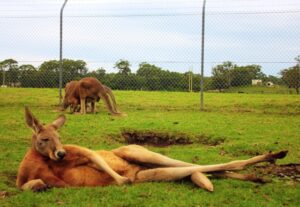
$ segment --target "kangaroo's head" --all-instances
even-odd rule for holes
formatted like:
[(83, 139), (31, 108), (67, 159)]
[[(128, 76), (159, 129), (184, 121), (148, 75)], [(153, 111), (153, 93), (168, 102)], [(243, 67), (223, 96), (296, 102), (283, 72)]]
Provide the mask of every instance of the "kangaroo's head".
[(72, 82), (68, 82), (65, 87), (65, 94), (63, 102), (63, 108), (64, 110), (70, 106), (71, 105), (75, 105), (79, 104), (78, 100), (76, 99), (79, 98), (74, 96), (76, 96), (75, 92), (76, 93), (78, 81), (70, 81)]
[(64, 115), (60, 115), (56, 120), (51, 123), (47, 125), (45, 125), (41, 124), (38, 120), (31, 112), (26, 106), (25, 109), (25, 119), (28, 126), (32, 128), (34, 133), (33, 136), (32, 142), (33, 146), (38, 152), (44, 156), (48, 157), (53, 160), (61, 160), (65, 157), (66, 153), (61, 143), (59, 138), (59, 134), (57, 130), (65, 123), (66, 119)]
[(63, 101), (63, 105), (61, 106), (63, 106), (63, 110), (67, 109), (68, 108), (70, 104), (67, 98), (68, 97), (64, 97)]

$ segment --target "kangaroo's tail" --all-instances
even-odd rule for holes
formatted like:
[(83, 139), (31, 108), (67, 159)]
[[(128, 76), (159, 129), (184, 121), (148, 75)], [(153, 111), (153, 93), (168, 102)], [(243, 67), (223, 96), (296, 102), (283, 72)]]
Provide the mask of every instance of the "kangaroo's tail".
[(110, 88), (106, 86), (105, 87), (106, 93), (107, 93), (112, 101), (112, 106), (116, 112), (119, 112), (117, 108), (117, 105), (114, 94), (112, 92), (111, 88)]
[(99, 93), (98, 96), (102, 98), (107, 107), (109, 111), (112, 115), (122, 115), (122, 114), (114, 109), (114, 107), (113, 107), (108, 95), (106, 94), (108, 93)]

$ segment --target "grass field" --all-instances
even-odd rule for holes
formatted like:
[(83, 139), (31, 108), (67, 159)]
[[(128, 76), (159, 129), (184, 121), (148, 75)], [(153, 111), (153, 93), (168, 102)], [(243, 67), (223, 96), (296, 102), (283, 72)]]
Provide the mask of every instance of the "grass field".
[(229, 93), (241, 93), (260, 94), (296, 94), (296, 90), (293, 88), (289, 88), (285, 86), (277, 85), (275, 85), (271, 87), (255, 85), (251, 85), (249, 86), (231, 87), (232, 88), (225, 89), (224, 92)]
[[(73, 115), (66, 113), (68, 123), (60, 130), (62, 143), (81, 145), (93, 149), (111, 149), (125, 144), (120, 141), (120, 131), (125, 129), (138, 130), (148, 130), (178, 133), (185, 133), (192, 136), (202, 134), (215, 138), (222, 137), (226, 141), (219, 145), (194, 144), (181, 146), (157, 147), (148, 148), (176, 159), (202, 164), (215, 163), (250, 157), (258, 153), (287, 149), (290, 154), (278, 163), (300, 163), (300, 95), (260, 94), (235, 94), (209, 93), (205, 94), (205, 111), (199, 111), (199, 93), (167, 92), (116, 91), (115, 95), (120, 109), (129, 115), (125, 118), (118, 118), (109, 116), (102, 102), (98, 108), (100, 113), (93, 115)], [(188, 181), (134, 184), (134, 185), (87, 188), (53, 189), (43, 193), (21, 192), (15, 186), (15, 182), (18, 166), (30, 144), (31, 130), (24, 124), (24, 105), (29, 106), (33, 112), (42, 122), (47, 123), (55, 119), (61, 112), (57, 111), (58, 96), (57, 89), (22, 89), (0, 88), (0, 95), (0, 206), (244, 206), (300, 206), (300, 184), (291, 180), (274, 178), (271, 183), (259, 184), (228, 179), (216, 179), (212, 180), (216, 192), (210, 193), (196, 187)]]

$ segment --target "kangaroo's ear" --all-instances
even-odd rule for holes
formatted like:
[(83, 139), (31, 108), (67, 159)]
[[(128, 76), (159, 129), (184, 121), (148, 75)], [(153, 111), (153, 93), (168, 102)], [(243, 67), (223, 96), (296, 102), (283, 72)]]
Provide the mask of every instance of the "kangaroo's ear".
[(34, 132), (38, 133), (39, 132), (43, 129), (43, 125), (41, 125), (37, 119), (36, 119), (27, 106), (25, 108), (25, 120), (28, 126), (32, 128), (34, 131)]
[(63, 126), (66, 120), (66, 117), (64, 115), (60, 115), (56, 120), (52, 122), (52, 125), (56, 130)]

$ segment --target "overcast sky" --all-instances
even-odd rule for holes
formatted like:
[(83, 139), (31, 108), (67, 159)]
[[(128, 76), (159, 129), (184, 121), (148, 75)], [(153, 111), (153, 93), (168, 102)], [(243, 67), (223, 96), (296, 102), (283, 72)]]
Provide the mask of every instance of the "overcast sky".
[[(202, 1), (189, 0), (69, 0), (65, 8), (64, 19), (64, 58), (81, 59), (86, 61), (90, 70), (103, 67), (109, 72), (116, 72), (113, 66), (118, 59), (127, 59), (132, 65), (132, 70), (136, 71), (139, 63), (145, 61), (172, 71), (187, 72), (191, 67), (196, 74), (200, 71), (201, 41), (201, 11)], [(212, 67), (227, 60), (233, 61), (239, 65), (254, 64), (262, 65), (263, 71), (267, 74), (277, 75), (280, 70), (295, 64), (294, 58), (300, 54), (300, 1), (294, 0), (207, 0), (205, 55), (205, 74), (210, 76)], [(18, 60), (20, 64), (32, 64), (38, 67), (44, 60), (59, 59), (59, 10), (64, 0), (0, 0), (0, 60), (11, 58)]]

